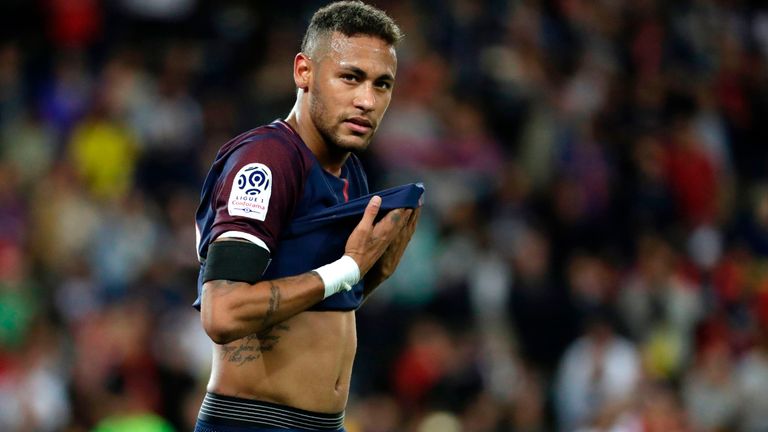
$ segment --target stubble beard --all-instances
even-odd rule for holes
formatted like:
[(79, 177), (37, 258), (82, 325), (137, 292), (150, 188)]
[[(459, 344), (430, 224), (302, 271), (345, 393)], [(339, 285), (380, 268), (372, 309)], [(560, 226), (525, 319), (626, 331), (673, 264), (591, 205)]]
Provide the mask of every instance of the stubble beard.
[(340, 129), (345, 117), (340, 117), (336, 119), (331, 119), (327, 118), (327, 111), (324, 104), (320, 101), (321, 95), (317, 94), (310, 100), (310, 116), (321, 137), (326, 144), (329, 151), (333, 153), (360, 152), (366, 150), (372, 138), (372, 134), (364, 139), (363, 143), (353, 143), (345, 142), (340, 135)]

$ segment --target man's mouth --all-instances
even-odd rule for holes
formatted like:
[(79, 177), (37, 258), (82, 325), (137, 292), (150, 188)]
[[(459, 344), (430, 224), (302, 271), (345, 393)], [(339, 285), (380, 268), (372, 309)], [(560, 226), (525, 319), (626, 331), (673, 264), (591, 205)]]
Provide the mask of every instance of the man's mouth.
[(343, 121), (353, 132), (362, 133), (367, 133), (372, 130), (373, 125), (367, 118), (361, 117), (352, 117)]

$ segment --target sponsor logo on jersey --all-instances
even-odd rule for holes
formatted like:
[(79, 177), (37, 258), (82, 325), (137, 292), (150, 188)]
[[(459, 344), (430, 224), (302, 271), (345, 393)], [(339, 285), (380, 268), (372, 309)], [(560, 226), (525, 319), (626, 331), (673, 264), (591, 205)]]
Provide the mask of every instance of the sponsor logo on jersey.
[(266, 217), (269, 205), (269, 201), (271, 196), (272, 178), (271, 171), (266, 165), (258, 163), (253, 163), (243, 166), (234, 178), (228, 203), (228, 213), (232, 216), (240, 216), (254, 219), (264, 221)]

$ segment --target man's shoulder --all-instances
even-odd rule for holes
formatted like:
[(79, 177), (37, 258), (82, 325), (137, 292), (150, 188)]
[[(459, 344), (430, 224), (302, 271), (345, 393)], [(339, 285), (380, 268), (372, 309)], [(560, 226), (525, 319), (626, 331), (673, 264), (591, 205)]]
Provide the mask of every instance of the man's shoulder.
[(280, 119), (269, 124), (263, 125), (247, 131), (233, 138), (220, 148), (218, 159), (259, 159), (264, 158), (275, 161), (283, 161), (291, 163), (299, 163), (306, 166), (311, 163), (311, 156), (308, 149), (287, 124)]
[(269, 150), (276, 150), (284, 147), (287, 150), (294, 150), (295, 145), (293, 137), (282, 127), (278, 121), (259, 126), (244, 132), (236, 136), (227, 142), (221, 149), (221, 153), (230, 153), (244, 146), (248, 145), (249, 147), (262, 146), (274, 147)]

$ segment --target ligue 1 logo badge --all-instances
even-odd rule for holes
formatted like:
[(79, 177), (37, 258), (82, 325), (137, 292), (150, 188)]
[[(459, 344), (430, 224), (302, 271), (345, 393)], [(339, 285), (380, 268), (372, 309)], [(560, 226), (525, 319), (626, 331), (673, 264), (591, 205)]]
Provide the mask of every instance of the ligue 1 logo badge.
[(271, 195), (271, 171), (266, 165), (258, 163), (251, 163), (241, 168), (238, 172), (233, 181), (228, 204), (228, 213), (233, 216), (240, 216), (263, 221), (265, 220)]
[(270, 185), (270, 176), (264, 166), (251, 166), (250, 168), (246, 168), (244, 172), (238, 176), (237, 180), (239, 189), (248, 195), (258, 195)]

